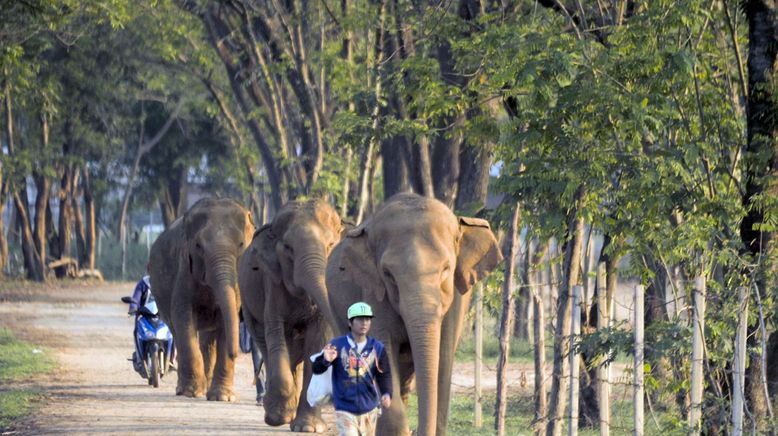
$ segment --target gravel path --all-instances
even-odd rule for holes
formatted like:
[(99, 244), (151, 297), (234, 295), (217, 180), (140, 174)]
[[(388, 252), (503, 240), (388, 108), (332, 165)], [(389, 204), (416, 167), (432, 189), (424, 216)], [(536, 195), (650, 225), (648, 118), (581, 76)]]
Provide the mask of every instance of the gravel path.
[[(159, 388), (154, 389), (135, 373), (128, 359), (133, 351), (131, 336), (133, 320), (126, 314), (127, 306), (120, 301), (120, 297), (131, 293), (135, 283), (73, 284), (56, 283), (43, 288), (36, 287), (0, 291), (0, 325), (14, 330), (19, 338), (48, 347), (60, 364), (55, 373), (22, 383), (46, 392), (47, 400), (40, 410), (20, 424), (16, 430), (5, 434), (31, 435), (36, 434), (101, 435), (160, 434), (193, 435), (213, 434), (224, 435), (261, 435), (290, 434), (288, 426), (270, 427), (264, 423), (263, 409), (255, 405), (250, 354), (240, 354), (236, 366), (235, 387), (239, 397), (237, 404), (202, 400), (175, 396), (175, 373), (162, 380)], [(453, 384), (456, 391), (469, 391), (472, 384), (472, 364), (457, 364)], [(494, 389), (494, 368), (486, 368), (483, 375), (485, 389)], [(517, 385), (528, 368), (511, 368), (509, 379)], [(332, 408), (326, 408), (325, 418), (333, 429)], [(530, 367), (525, 379), (532, 379)]]

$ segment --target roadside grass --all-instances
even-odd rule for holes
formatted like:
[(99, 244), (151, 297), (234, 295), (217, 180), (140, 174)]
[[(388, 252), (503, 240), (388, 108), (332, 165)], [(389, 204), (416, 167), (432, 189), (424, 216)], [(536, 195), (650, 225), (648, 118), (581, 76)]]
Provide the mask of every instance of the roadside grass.
[(34, 409), (36, 402), (42, 398), (42, 393), (33, 389), (17, 389), (12, 387), (12, 383), (16, 381), (22, 381), (37, 374), (51, 371), (55, 366), (55, 361), (51, 358), (46, 350), (33, 344), (18, 340), (8, 328), (0, 328), (0, 431), (9, 428), (15, 420), (30, 413)]
[[(534, 360), (534, 356), (533, 345), (528, 341), (513, 338), (511, 341), (510, 350), (509, 362), (516, 363), (533, 364)], [(475, 356), (475, 351), (474, 342), (471, 335), (467, 336), (463, 335), (456, 352), (454, 361), (463, 363), (470, 362), (474, 362)], [(484, 335), (483, 342), (483, 360), (487, 363), (496, 363), (500, 350), (499, 338), (491, 335)], [(553, 358), (553, 348), (546, 346), (546, 359)]]
[[(473, 426), (474, 414), (474, 402), (471, 394), (459, 393), (452, 396), (448, 421), (448, 434), (457, 435), (480, 436), (494, 435), (494, 413), (497, 394), (493, 391), (483, 393), (482, 412), (482, 425), (479, 429)], [(509, 395), (505, 423), (505, 435), (531, 435), (534, 415), (534, 404), (531, 392), (525, 391)], [(688, 429), (684, 428), (678, 414), (668, 411), (658, 411), (653, 414), (646, 410), (644, 429), (645, 435), (654, 435), (671, 436), (688, 434)], [(613, 399), (610, 431), (610, 435), (633, 435), (632, 400), (618, 394)], [(409, 422), (411, 429), (417, 429), (417, 397), (413, 393), (409, 400)], [(578, 434), (584, 436), (595, 436), (600, 434), (599, 427), (586, 427), (580, 426)], [(563, 434), (567, 433), (566, 422), (563, 426)]]

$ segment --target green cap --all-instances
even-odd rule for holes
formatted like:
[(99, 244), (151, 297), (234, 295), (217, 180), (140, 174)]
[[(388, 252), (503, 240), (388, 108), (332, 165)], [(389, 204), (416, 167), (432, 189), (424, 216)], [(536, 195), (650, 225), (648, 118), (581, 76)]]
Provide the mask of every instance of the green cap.
[(367, 304), (363, 302), (357, 302), (350, 306), (347, 313), (348, 321), (356, 317), (373, 317), (372, 308)]

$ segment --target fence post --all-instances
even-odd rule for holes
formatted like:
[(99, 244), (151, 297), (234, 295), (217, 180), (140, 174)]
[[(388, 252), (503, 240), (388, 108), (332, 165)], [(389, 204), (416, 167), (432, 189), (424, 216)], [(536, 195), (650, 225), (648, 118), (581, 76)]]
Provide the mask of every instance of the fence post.
[(575, 349), (575, 340), (580, 335), (581, 323), (581, 310), (580, 301), (583, 288), (581, 285), (574, 285), (572, 295), (572, 321), (569, 350), (570, 368), (570, 403), (569, 408), (570, 412), (568, 422), (568, 436), (574, 436), (578, 434), (578, 421), (579, 385), (580, 381), (579, 366), (579, 356)]
[(691, 369), (691, 390), (690, 394), (691, 400), (690, 408), (688, 418), (689, 427), (695, 431), (699, 430), (701, 421), (702, 411), (703, 381), (703, 352), (704, 330), (706, 283), (704, 277), (698, 276), (695, 280), (693, 292), (693, 316), (692, 320), (693, 336), (693, 343)]
[(482, 427), (482, 387), (481, 382), (482, 360), (483, 338), (483, 284), (479, 283), (475, 285), (476, 308), (475, 306), (475, 330), (474, 334), (475, 348), (474, 377), (475, 402), (474, 403), (474, 427), (478, 428)]
[[(599, 407), (599, 424), (601, 436), (609, 436), (610, 412), (610, 366), (607, 362), (597, 367), (597, 388)], [(608, 312), (606, 276), (606, 266), (604, 262), (598, 264), (597, 279), (597, 317), (598, 315), (597, 323), (598, 329), (604, 329), (610, 326), (610, 317)], [(610, 357), (611, 349), (605, 351)]]
[(644, 287), (641, 285), (636, 285), (634, 291), (634, 316), (635, 322), (633, 327), (634, 333), (634, 365), (633, 372), (634, 386), (633, 395), (634, 417), (634, 428), (633, 435), (638, 436), (642, 436), (644, 429)]
[(748, 304), (747, 291), (745, 287), (739, 287), (739, 316), (736, 336), (735, 341), (735, 353), (733, 367), (733, 389), (732, 412), (732, 427), (731, 434), (734, 436), (741, 436), (743, 433), (743, 409), (745, 401), (744, 392), (746, 352), (747, 323), (748, 313)]

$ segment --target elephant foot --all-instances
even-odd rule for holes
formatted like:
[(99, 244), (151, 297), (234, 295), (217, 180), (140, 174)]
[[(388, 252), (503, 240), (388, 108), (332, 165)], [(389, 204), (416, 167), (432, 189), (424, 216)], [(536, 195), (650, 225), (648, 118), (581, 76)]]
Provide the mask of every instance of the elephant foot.
[(306, 417), (298, 417), (293, 420), (290, 425), (291, 431), (295, 432), (318, 433), (323, 433), (327, 430), (327, 426), (325, 422), (321, 419), (315, 416), (308, 416)]
[(176, 395), (181, 395), (186, 397), (195, 398), (200, 398), (205, 396), (205, 390), (203, 387), (199, 387), (195, 385), (181, 385), (176, 387)]
[(233, 402), (237, 401), (237, 396), (233, 390), (223, 386), (218, 387), (214, 386), (208, 391), (207, 396), (207, 401), (218, 401)]

